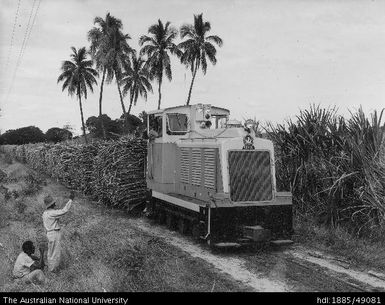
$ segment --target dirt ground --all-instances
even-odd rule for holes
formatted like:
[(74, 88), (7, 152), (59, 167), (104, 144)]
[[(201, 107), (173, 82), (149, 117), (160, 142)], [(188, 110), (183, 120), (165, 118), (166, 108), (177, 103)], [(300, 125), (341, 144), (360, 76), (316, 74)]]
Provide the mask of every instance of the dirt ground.
[(31, 189), (29, 176), (37, 174), (25, 166), (15, 161), (10, 165), (0, 153), (0, 169), (7, 174), (8, 179), (0, 184), (14, 193), (7, 201), (0, 186), (0, 275), (0, 291), (176, 291), (263, 291), (342, 291), (385, 291), (385, 275), (371, 270), (362, 270), (339, 258), (312, 250), (300, 245), (282, 249), (265, 248), (253, 251), (231, 250), (224, 252), (212, 252), (207, 246), (197, 243), (190, 238), (157, 225), (142, 217), (130, 217), (125, 212), (108, 208), (90, 200), (78, 193), (70, 212), (62, 218), (66, 263), (65, 268), (57, 274), (51, 274), (46, 269), (47, 283), (39, 286), (16, 283), (12, 277), (12, 270), (14, 262), (21, 249), (22, 242), (28, 239), (40, 244), (46, 240), (41, 217), (43, 210), (42, 198), (49, 192), (57, 201), (59, 206), (63, 206), (68, 198), (69, 190), (48, 177), (39, 176), (39, 189)]

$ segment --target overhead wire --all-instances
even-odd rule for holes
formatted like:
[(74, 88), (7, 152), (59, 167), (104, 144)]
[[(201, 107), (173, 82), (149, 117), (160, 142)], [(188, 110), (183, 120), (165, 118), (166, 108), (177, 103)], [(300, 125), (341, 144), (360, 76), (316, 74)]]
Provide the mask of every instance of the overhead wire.
[(11, 40), (9, 49), (7, 57), (7, 59), (4, 71), (7, 71), (8, 66), (10, 61), (10, 57), (12, 52), (13, 46), (14, 37), (16, 25), (19, 13), (20, 5), (21, 0), (18, 0), (17, 10), (16, 10), (13, 27), (12, 29)]
[(18, 58), (15, 67), (13, 74), (12, 80), (7, 94), (6, 101), (8, 101), (9, 96), (13, 88), (16, 77), (17, 72), (22, 61), (22, 58), (24, 54), (30, 34), (31, 31), (39, 8), (41, 0), (39, 0), (39, 4), (35, 12), (34, 18), (33, 19), (33, 23), (31, 23), (31, 20), (35, 6), (37, 0), (34, 0), (29, 16), (28, 22), (26, 28), (24, 35)]
[(29, 40), (29, 38), (31, 34), (33, 27), (35, 23), (36, 17), (40, 6), (41, 0), (39, 0), (32, 22), (31, 26), (30, 26), (26, 41), (25, 45), (24, 46), (23, 52), (21, 57), (21, 61), (22, 61), (27, 44)]
[(24, 35), (23, 42), (22, 40), (22, 45), (20, 49), (19, 56), (17, 62), (15, 71), (18, 68), (20, 64), (22, 54), (24, 50), (25, 45), (27, 36), (28, 36), (29, 28), (30, 28), (31, 20), (33, 12), (35, 6), (36, 0), (34, 0), (30, 13), (28, 21)]
[[(15, 34), (15, 30), (19, 14), (20, 8), (20, 4), (21, 0), (18, 0), (18, 2), (13, 25), (11, 37), (10, 47), (9, 48), (6, 62), (4, 70), (4, 76), (8, 70), (8, 68), (11, 58), (11, 56), (13, 48), (13, 43)], [(5, 95), (5, 92), (3, 92), (3, 95)]]

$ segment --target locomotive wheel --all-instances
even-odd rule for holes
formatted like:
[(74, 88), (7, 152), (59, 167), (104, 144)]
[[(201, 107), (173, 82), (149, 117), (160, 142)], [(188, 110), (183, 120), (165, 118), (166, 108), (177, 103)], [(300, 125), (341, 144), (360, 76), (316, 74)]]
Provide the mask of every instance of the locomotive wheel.
[(187, 224), (185, 219), (181, 218), (179, 218), (178, 223), (178, 229), (179, 233), (183, 234), (184, 235), (186, 234), (187, 230)]
[(156, 217), (156, 211), (154, 209), (154, 198), (150, 198), (146, 203), (145, 211), (146, 209), (146, 216), (151, 219), (155, 219)]
[(164, 222), (164, 212), (158, 210), (156, 214), (156, 222), (159, 224), (163, 224)]
[(199, 240), (200, 238), (200, 227), (199, 222), (193, 222), (192, 225), (192, 235), (194, 239)]
[(166, 224), (168, 229), (173, 230), (175, 229), (175, 221), (174, 217), (171, 213), (167, 213), (166, 218)]

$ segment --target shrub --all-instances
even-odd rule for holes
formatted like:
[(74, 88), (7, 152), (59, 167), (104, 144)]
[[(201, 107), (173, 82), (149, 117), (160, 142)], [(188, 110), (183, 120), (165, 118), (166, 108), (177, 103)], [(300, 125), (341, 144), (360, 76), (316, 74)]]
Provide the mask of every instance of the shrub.
[(14, 130), (8, 130), (3, 134), (0, 136), (2, 144), (17, 145), (29, 143), (37, 143), (45, 141), (45, 136), (43, 132), (37, 127), (33, 126), (27, 126), (29, 127), (24, 127)]
[(48, 129), (45, 135), (47, 141), (50, 142), (56, 143), (67, 140), (72, 139), (72, 134), (69, 130), (65, 129), (58, 128), (56, 127), (55, 127)]
[(6, 154), (4, 157), (4, 162), (7, 164), (11, 164), (13, 163), (13, 159), (11, 155), (10, 154)]
[(4, 171), (0, 170), (0, 182), (5, 182), (7, 178), (7, 175)]
[(17, 190), (13, 190), (11, 193), (12, 197), (16, 199), (19, 197), (19, 192)]
[(44, 183), (44, 179), (41, 178), (34, 174), (29, 174), (25, 179), (26, 185), (23, 189), (22, 192), (24, 195), (29, 196), (34, 194), (41, 190), (42, 186), (40, 186)]
[(0, 191), (4, 196), (5, 201), (9, 200), (11, 197), (11, 192), (7, 189), (9, 188), (7, 188), (2, 185), (0, 185)]
[(16, 199), (15, 206), (16, 210), (19, 214), (23, 214), (26, 208), (26, 205), (24, 201), (20, 198), (17, 201)]
[(4, 198), (6, 201), (10, 199), (11, 197), (11, 193), (8, 191), (6, 191), (4, 195)]

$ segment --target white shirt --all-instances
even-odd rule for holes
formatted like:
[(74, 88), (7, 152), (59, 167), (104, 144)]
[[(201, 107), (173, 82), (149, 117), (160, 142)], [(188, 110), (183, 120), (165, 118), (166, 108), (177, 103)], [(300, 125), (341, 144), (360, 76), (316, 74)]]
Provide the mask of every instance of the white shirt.
[(58, 222), (59, 218), (64, 215), (68, 212), (71, 206), (72, 202), (71, 198), (62, 209), (51, 209), (45, 210), (42, 216), (44, 226), (47, 232), (55, 230), (60, 230), (60, 226)]
[(18, 278), (20, 278), (27, 274), (31, 273), (30, 268), (31, 266), (34, 262), (34, 260), (24, 252), (21, 252), (17, 258), (14, 266), (13, 275)]

